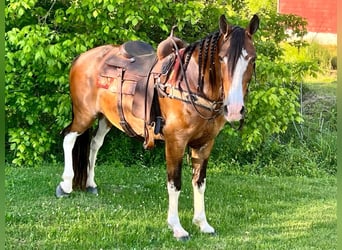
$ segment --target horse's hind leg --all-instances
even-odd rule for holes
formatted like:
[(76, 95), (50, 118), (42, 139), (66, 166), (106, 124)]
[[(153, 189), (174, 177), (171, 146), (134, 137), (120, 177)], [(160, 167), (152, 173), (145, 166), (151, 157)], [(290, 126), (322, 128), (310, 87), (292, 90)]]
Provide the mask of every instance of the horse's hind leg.
[(100, 148), (103, 144), (104, 139), (106, 135), (110, 130), (112, 125), (109, 122), (103, 115), (99, 120), (98, 128), (96, 134), (92, 139), (90, 145), (90, 153), (89, 158), (88, 175), (86, 185), (87, 191), (94, 194), (98, 195), (97, 186), (94, 179), (95, 175), (95, 170), (94, 172), (97, 154)]
[(72, 181), (74, 176), (72, 151), (77, 138), (80, 135), (76, 132), (69, 132), (69, 133), (65, 135), (63, 142), (64, 158), (65, 165), (64, 166), (64, 171), (62, 176), (63, 180), (58, 186), (56, 190), (56, 196), (59, 197), (66, 196), (70, 193), (72, 192)]
[(64, 170), (62, 176), (62, 180), (56, 189), (56, 197), (62, 197), (67, 196), (73, 191), (73, 187), (78, 187), (82, 188), (85, 187), (87, 171), (88, 161), (89, 163), (90, 132), (90, 128), (94, 120), (94, 117), (90, 115), (86, 117), (87, 116), (80, 117), (78, 113), (74, 113), (74, 118), (71, 124), (63, 131), (65, 135), (63, 140), (64, 160)]

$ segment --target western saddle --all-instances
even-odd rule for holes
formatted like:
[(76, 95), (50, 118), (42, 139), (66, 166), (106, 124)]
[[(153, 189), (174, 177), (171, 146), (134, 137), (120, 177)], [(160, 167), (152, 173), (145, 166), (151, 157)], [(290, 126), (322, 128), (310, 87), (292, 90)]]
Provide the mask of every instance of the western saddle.
[(151, 45), (141, 41), (129, 41), (120, 46), (119, 53), (113, 50), (108, 53), (102, 62), (101, 69), (98, 77), (97, 86), (118, 94), (117, 106), (120, 118), (120, 124), (125, 132), (130, 136), (141, 138), (132, 128), (125, 118), (122, 105), (123, 95), (133, 95), (132, 114), (138, 118), (144, 120), (144, 149), (150, 149), (154, 147), (154, 139), (162, 138), (162, 128), (164, 121), (161, 115), (158, 99), (158, 92), (155, 84), (166, 83), (169, 77), (172, 68), (176, 60), (175, 50), (185, 47), (185, 43), (180, 39), (173, 36), (173, 28), (171, 35), (159, 44), (156, 53)]

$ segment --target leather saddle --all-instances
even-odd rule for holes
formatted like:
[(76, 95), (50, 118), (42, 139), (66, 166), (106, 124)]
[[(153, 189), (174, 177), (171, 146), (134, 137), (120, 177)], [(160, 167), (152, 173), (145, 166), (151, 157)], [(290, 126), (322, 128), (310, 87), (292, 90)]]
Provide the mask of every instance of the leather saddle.
[(150, 107), (153, 95), (153, 84), (147, 84), (149, 83), (148, 79), (152, 68), (157, 61), (156, 54), (152, 46), (146, 43), (139, 41), (129, 41), (120, 46), (119, 55), (110, 55), (105, 61), (101, 75), (105, 76), (121, 78), (121, 83), (117, 83), (125, 85), (124, 81), (129, 83), (127, 84), (134, 85), (130, 87), (131, 91), (127, 93), (124, 90), (123, 94), (134, 94), (132, 110), (134, 116), (141, 119), (147, 120), (149, 119), (148, 114), (145, 114), (145, 101), (147, 101), (147, 107)]
[[(98, 87), (106, 88), (109, 90), (118, 94), (118, 101), (117, 106), (120, 118), (120, 124), (126, 133), (132, 137), (139, 137), (126, 120), (123, 112), (122, 103), (122, 95), (133, 95), (132, 114), (136, 117), (145, 121), (144, 148), (152, 148), (154, 145), (154, 137), (160, 133), (162, 128), (163, 122), (159, 106), (157, 90), (155, 88), (155, 82), (158, 81), (166, 82), (169, 74), (175, 61), (175, 55), (170, 48), (165, 49), (165, 46), (172, 46), (170, 45), (158, 45), (157, 54), (151, 45), (141, 41), (130, 41), (121, 45), (118, 51), (111, 51), (107, 54), (102, 63), (97, 83)], [(166, 53), (161, 57), (161, 51), (171, 51)]]

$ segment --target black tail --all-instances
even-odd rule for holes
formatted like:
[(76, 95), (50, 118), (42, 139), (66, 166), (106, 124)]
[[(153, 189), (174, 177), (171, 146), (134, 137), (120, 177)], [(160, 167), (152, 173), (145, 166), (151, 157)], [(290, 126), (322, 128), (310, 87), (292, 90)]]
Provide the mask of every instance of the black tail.
[(87, 172), (87, 168), (89, 163), (90, 141), (90, 136), (91, 132), (88, 128), (84, 133), (77, 137), (72, 153), (73, 157), (73, 166), (74, 174), (73, 185), (73, 189), (78, 189), (85, 190), (86, 188)]

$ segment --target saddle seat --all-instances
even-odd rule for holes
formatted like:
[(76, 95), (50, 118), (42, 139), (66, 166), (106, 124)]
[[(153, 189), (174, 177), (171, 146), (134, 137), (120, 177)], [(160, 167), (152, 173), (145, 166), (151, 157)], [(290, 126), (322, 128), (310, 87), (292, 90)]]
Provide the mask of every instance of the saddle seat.
[(120, 53), (127, 58), (132, 58), (150, 54), (155, 54), (154, 48), (151, 45), (141, 41), (128, 41), (120, 46)]

